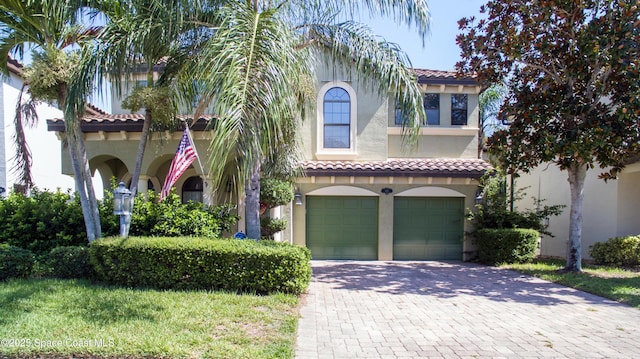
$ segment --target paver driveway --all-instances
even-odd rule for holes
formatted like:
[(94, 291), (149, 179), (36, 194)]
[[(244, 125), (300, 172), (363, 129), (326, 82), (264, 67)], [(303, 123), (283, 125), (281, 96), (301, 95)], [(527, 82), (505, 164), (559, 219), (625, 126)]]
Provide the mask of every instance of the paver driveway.
[(459, 262), (368, 262), (312, 261), (313, 279), (302, 305), (297, 337), (296, 358), (530, 358), (640, 358), (640, 310), (586, 293), (506, 270)]

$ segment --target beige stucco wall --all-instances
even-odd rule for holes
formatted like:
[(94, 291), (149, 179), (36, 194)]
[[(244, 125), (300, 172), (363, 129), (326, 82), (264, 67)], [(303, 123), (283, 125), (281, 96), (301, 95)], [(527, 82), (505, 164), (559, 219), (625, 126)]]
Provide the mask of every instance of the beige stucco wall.
[[(592, 243), (605, 241), (612, 237), (640, 233), (640, 223), (637, 208), (640, 198), (640, 174), (634, 166), (623, 172), (618, 180), (614, 180), (607, 182), (597, 178), (603, 171), (597, 168), (588, 171), (587, 178), (585, 183), (582, 236), (582, 254), (584, 258), (588, 258), (589, 247)], [(567, 206), (559, 217), (551, 217), (549, 230), (554, 234), (555, 238), (544, 236), (542, 242), (541, 255), (565, 257), (569, 235), (570, 190), (566, 172), (553, 165), (535, 167), (530, 174), (524, 174), (516, 180), (516, 188), (531, 187), (526, 190), (528, 195), (525, 199), (516, 204), (518, 208), (535, 208), (531, 196), (539, 197), (546, 200), (545, 205), (563, 204)]]
[[(92, 171), (99, 171), (105, 189), (109, 187), (111, 177), (124, 181), (130, 180), (135, 164), (135, 158), (139, 142), (140, 134), (129, 132), (125, 133), (114, 132), (110, 133), (85, 133), (85, 141), (88, 157)], [(161, 187), (183, 132), (166, 133), (168, 132), (152, 134), (146, 150), (141, 169), (141, 179), (148, 179), (152, 181), (157, 190)], [(198, 154), (205, 172), (207, 172), (208, 147), (210, 142), (210, 133), (199, 131), (192, 133)], [(190, 175), (203, 176), (203, 170), (196, 160), (192, 165), (190, 170), (183, 175), (175, 186), (179, 192), (182, 184)], [(61, 148), (62, 154), (62, 173), (70, 175), (73, 173), (68, 152)], [(214, 190), (208, 186), (209, 191)]]

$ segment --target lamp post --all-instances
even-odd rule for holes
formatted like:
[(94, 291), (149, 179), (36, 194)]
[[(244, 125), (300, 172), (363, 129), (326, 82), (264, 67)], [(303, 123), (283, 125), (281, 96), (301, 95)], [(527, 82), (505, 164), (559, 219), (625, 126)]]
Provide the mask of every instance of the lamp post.
[(114, 214), (120, 216), (120, 234), (122, 238), (126, 238), (128, 235), (131, 218), (132, 203), (131, 192), (125, 186), (124, 182), (120, 182), (117, 188), (113, 191), (114, 199)]

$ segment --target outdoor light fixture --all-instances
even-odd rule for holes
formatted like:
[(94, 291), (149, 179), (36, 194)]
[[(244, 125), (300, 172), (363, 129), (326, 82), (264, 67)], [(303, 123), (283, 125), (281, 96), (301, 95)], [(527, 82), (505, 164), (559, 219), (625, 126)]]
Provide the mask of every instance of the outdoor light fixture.
[(120, 233), (121, 237), (126, 238), (128, 235), (130, 222), (131, 218), (132, 204), (131, 191), (126, 188), (124, 182), (120, 182), (117, 188), (113, 192), (113, 199), (114, 209), (113, 213), (120, 216)]
[(294, 204), (297, 205), (301, 205), (303, 204), (302, 197), (303, 197), (299, 189), (295, 192), (294, 197)]
[(482, 203), (484, 198), (483, 197), (483, 193), (482, 189), (478, 189), (478, 191), (476, 193), (475, 200), (475, 204), (480, 204)]
[(385, 188), (382, 188), (381, 192), (386, 195), (388, 195), (394, 191), (392, 189), (388, 187), (383, 187)]

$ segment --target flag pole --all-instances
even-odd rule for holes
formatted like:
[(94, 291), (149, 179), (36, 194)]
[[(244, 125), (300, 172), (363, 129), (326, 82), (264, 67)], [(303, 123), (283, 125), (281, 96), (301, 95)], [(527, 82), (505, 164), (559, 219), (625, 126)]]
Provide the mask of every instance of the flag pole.
[(185, 120), (186, 131), (190, 142), (191, 142), (199, 165), (201, 167), (201, 171), (204, 176), (205, 174), (204, 169), (200, 159), (200, 157), (197, 150), (197, 147), (191, 133), (190, 127), (187, 121)]

